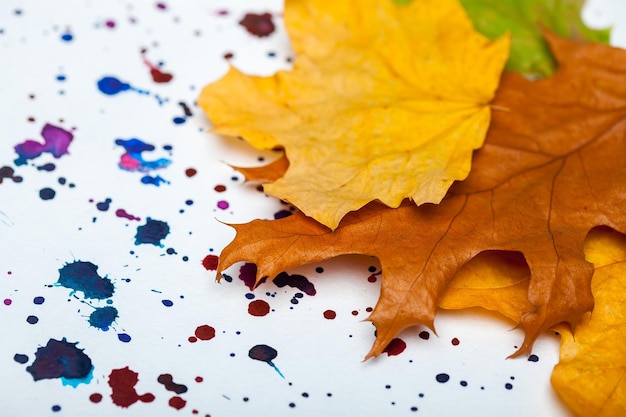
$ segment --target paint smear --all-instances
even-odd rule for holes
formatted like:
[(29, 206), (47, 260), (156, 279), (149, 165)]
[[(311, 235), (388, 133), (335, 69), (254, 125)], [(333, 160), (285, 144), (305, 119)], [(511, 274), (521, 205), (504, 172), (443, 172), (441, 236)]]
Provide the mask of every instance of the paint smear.
[(257, 14), (249, 13), (244, 16), (244, 18), (238, 23), (245, 28), (247, 32), (255, 36), (260, 37), (267, 37), (275, 31), (275, 26), (272, 20), (272, 15), (269, 13)]
[(44, 142), (42, 143), (32, 140), (27, 140), (22, 143), (15, 145), (14, 149), (18, 156), (14, 163), (18, 166), (26, 164), (28, 160), (37, 158), (44, 153), (49, 153), (57, 159), (68, 153), (69, 146), (73, 139), (72, 133), (52, 124), (46, 123), (41, 132)]
[(9, 179), (16, 183), (19, 183), (23, 181), (23, 177), (15, 175), (15, 172), (13, 168), (8, 166), (3, 166), (1, 167), (0, 168), (0, 184), (2, 184), (4, 178), (5, 179)]
[(172, 374), (161, 374), (157, 379), (157, 381), (165, 386), (166, 390), (174, 392), (177, 394), (181, 394), (187, 392), (188, 389), (186, 385), (174, 383)]
[(117, 309), (111, 306), (107, 306), (100, 308), (96, 308), (90, 315), (89, 320), (90, 326), (98, 328), (104, 331), (108, 331), (110, 327), (113, 323), (119, 317)]
[(139, 226), (137, 228), (137, 232), (135, 236), (135, 245), (144, 244), (151, 244), (162, 247), (164, 246), (161, 242), (170, 232), (169, 226), (166, 222), (158, 220), (154, 220), (148, 217), (145, 225)]
[(166, 83), (170, 82), (173, 78), (173, 74), (164, 72), (160, 70), (159, 66), (152, 64), (142, 53), (142, 59), (144, 64), (149, 68), (150, 72), (152, 78), (155, 83)]
[(273, 348), (267, 345), (261, 344), (252, 347), (249, 351), (248, 356), (252, 359), (260, 361), (265, 362), (273, 368), (274, 368), (279, 375), (284, 379), (284, 376), (281, 372), (272, 361), (277, 357), (277, 351)]
[(82, 350), (76, 347), (77, 343), (70, 343), (64, 337), (61, 341), (53, 339), (49, 339), (48, 343), (43, 347), (38, 348), (35, 354), (35, 360), (32, 365), (25, 369), (32, 375), (34, 380), (61, 378), (70, 379), (83, 379), (89, 376), (92, 370), (92, 364), (91, 360)]
[(273, 283), (277, 286), (281, 288), (287, 286), (297, 288), (302, 291), (308, 295), (313, 296), (316, 294), (316, 290), (313, 284), (306, 277), (297, 274), (291, 275), (285, 272), (282, 272), (274, 278)]
[(127, 366), (120, 369), (113, 369), (109, 376), (108, 383), (112, 390), (111, 398), (115, 404), (123, 408), (127, 408), (138, 401), (145, 402), (154, 402), (155, 396), (150, 393), (139, 395), (135, 389), (135, 386), (139, 380), (138, 376), (139, 374), (133, 371)]
[(116, 289), (109, 278), (99, 276), (97, 272), (98, 266), (90, 262), (80, 261), (76, 261), (66, 265), (59, 270), (60, 275), (56, 285), (72, 289), (72, 293), (79, 291), (83, 292), (85, 298), (92, 299), (103, 299), (110, 298)]

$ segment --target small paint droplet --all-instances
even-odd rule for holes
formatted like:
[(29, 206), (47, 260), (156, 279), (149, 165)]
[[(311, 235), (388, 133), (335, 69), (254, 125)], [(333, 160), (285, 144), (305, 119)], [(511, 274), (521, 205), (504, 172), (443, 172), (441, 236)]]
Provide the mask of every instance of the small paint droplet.
[(188, 177), (192, 177), (196, 175), (197, 174), (197, 170), (193, 168), (189, 168), (185, 170), (185, 175)]
[(99, 403), (101, 402), (103, 398), (102, 394), (98, 393), (94, 393), (89, 396), (89, 400), (94, 403)]
[(217, 269), (219, 261), (219, 257), (218, 256), (209, 254), (210, 255), (205, 256), (203, 260), (202, 259), (202, 264), (206, 270), (212, 270), (212, 271)]
[(187, 402), (182, 398), (177, 396), (173, 396), (168, 402), (170, 406), (178, 410), (184, 408)]
[(206, 325), (202, 325), (197, 327), (194, 333), (196, 337), (200, 340), (210, 340), (215, 337), (215, 330), (212, 326)]
[(174, 117), (172, 120), (174, 124), (181, 125), (179, 124), (184, 124), (186, 122), (186, 118), (182, 117)]
[(505, 387), (507, 390), (511, 390), (513, 387), (514, 386), (510, 383), (506, 383), (505, 386)]
[(162, 299), (162, 304), (167, 307), (169, 307), (173, 306), (173, 302), (172, 301), (168, 299), (164, 299), (163, 301)]
[(117, 335), (119, 340), (124, 343), (127, 343), (131, 341), (131, 336), (125, 333), (121, 333)]
[(45, 298), (41, 296), (38, 296), (34, 298), (33, 301), (34, 304), (39, 305), (43, 304), (45, 302)]
[(336, 312), (332, 310), (325, 310), (323, 314), (324, 318), (329, 319), (327, 320), (332, 320), (336, 318)]
[(222, 185), (216, 185), (214, 188), (215, 191), (220, 193), (226, 191), (226, 186)]
[(39, 195), (42, 200), (50, 200), (54, 198), (56, 193), (54, 190), (48, 187), (44, 188), (39, 191)]
[(270, 310), (270, 305), (266, 301), (262, 300), (256, 300), (249, 303), (248, 309), (248, 313), (253, 316), (261, 317), (269, 314)]
[(429, 340), (430, 336), (430, 333), (426, 331), (422, 331), (419, 333), (419, 337), (424, 340)]
[(34, 324), (38, 323), (39, 319), (38, 317), (33, 315), (29, 315), (26, 320), (29, 324)]
[(247, 32), (255, 36), (260, 37), (267, 37), (275, 31), (275, 26), (272, 20), (272, 15), (268, 13), (259, 14), (249, 13), (244, 16), (244, 18), (238, 23), (245, 28)]
[(398, 338), (394, 338), (387, 346), (383, 351), (383, 352), (387, 353), (388, 356), (395, 356), (401, 354), (405, 350), (407, 345), (406, 344), (402, 339)]
[(448, 374), (444, 373), (439, 373), (441, 374), (436, 375), (436, 378), (437, 382), (441, 383), (445, 383), (449, 381), (450, 377)]
[(61, 40), (63, 40), (65, 42), (69, 42), (73, 40), (73, 35), (71, 33), (67, 32), (61, 35)]
[(51, 408), (53, 412), (59, 412), (61, 410), (61, 406), (57, 405), (53, 405)]
[(537, 355), (533, 354), (532, 354), (528, 357), (528, 361), (533, 362), (537, 362), (539, 361), (539, 357)]
[(455, 337), (451, 340), (451, 344), (454, 346), (458, 346), (460, 343), (459, 339)]
[(228, 209), (229, 207), (229, 203), (226, 201), (222, 200), (217, 203), (217, 207), (223, 210)]
[(14, 359), (15, 362), (22, 364), (24, 364), (28, 362), (29, 358), (27, 355), (23, 354), (15, 354), (13, 359)]
[(12, 304), (12, 300), (10, 299), (4, 299), (3, 301), (4, 305), (9, 306)]

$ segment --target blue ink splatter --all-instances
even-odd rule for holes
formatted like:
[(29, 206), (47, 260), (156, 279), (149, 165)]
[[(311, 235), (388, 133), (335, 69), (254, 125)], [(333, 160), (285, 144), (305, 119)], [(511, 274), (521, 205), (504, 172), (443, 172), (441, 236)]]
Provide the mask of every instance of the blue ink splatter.
[(119, 335), (118, 333), (118, 338), (121, 342), (126, 343), (130, 342), (131, 340), (131, 336), (125, 333), (120, 333)]
[(71, 386), (76, 389), (78, 385), (83, 384), (88, 384), (92, 381), (94, 376), (93, 373), (94, 367), (92, 366), (90, 371), (85, 377), (81, 378), (68, 378), (63, 376), (60, 378), (63, 386)]
[(112, 201), (112, 199), (110, 198), (106, 198), (105, 201), (96, 203), (96, 206), (99, 211), (108, 211), (109, 207), (110, 209), (110, 204)]
[(167, 307), (169, 307), (173, 306), (173, 302), (172, 301), (168, 299), (164, 299), (163, 301), (162, 299), (162, 304)]
[(77, 261), (70, 264), (66, 264), (63, 268), (59, 269), (60, 276), (56, 284), (57, 285), (72, 289), (73, 293), (77, 291), (82, 291), (85, 298), (94, 299), (105, 299), (111, 297), (115, 290), (111, 280), (106, 277), (100, 277), (97, 273), (98, 266), (90, 262)]
[(125, 91), (133, 90), (134, 89), (129, 83), (125, 83), (114, 77), (107, 76), (100, 79), (97, 83), (98, 88), (103, 94), (108, 95), (115, 95)]
[(158, 175), (154, 177), (153, 177), (149, 175), (146, 175), (141, 178), (141, 182), (144, 184), (152, 184), (158, 187), (162, 183), (169, 184), (169, 181), (165, 180), (165, 179)]
[(32, 365), (26, 368), (26, 371), (30, 373), (35, 381), (43, 379), (63, 378), (70, 379), (82, 379), (88, 376), (93, 367), (91, 359), (80, 349), (75, 346), (79, 343), (70, 343), (64, 337), (61, 341), (53, 339), (50, 339), (45, 347), (38, 348), (35, 354), (35, 360)]
[(104, 331), (108, 331), (113, 322), (118, 318), (118, 310), (111, 306), (106, 306), (101, 308), (97, 308), (90, 314), (89, 321), (90, 325), (94, 327), (98, 328)]
[(27, 363), (29, 361), (29, 357), (27, 355), (23, 354), (15, 354), (13, 360), (18, 363), (23, 364)]
[(61, 40), (65, 42), (69, 42), (73, 40), (73, 36), (70, 32), (66, 32), (61, 35)]
[(151, 244), (162, 247), (164, 246), (161, 242), (170, 232), (169, 225), (165, 222), (158, 220), (154, 220), (148, 217), (145, 225), (139, 226), (137, 228), (137, 232), (135, 238), (135, 245), (144, 244)]
[(179, 125), (177, 124), (182, 124), (186, 122), (186, 118), (182, 117), (174, 117), (173, 119), (173, 123)]

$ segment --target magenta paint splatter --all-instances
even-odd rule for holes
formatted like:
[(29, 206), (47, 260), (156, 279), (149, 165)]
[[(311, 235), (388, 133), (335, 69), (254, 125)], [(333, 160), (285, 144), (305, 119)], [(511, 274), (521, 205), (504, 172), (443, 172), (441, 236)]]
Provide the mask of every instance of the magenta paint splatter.
[(114, 20), (110, 19), (109, 19), (105, 21), (105, 26), (110, 29), (111, 29), (115, 28), (116, 24)]
[(70, 379), (83, 379), (89, 376), (92, 369), (92, 363), (90, 358), (85, 354), (83, 350), (76, 347), (77, 343), (70, 343), (64, 337), (61, 341), (50, 338), (45, 347), (38, 348), (35, 354), (35, 360), (32, 365), (25, 369), (32, 375), (34, 380), (61, 378)]
[(5, 179), (9, 179), (16, 183), (19, 183), (23, 181), (23, 179), (21, 176), (15, 175), (15, 172), (13, 168), (8, 166), (4, 166), (0, 167), (0, 184), (2, 184), (4, 178)]
[(145, 225), (139, 226), (137, 228), (137, 232), (135, 236), (135, 245), (144, 244), (150, 244), (161, 247), (165, 246), (160, 242), (169, 234), (170, 230), (169, 226), (166, 222), (152, 219), (148, 217)]
[(288, 286), (300, 289), (302, 291), (308, 295), (313, 296), (317, 293), (313, 283), (311, 283), (306, 277), (297, 274), (291, 275), (285, 272), (281, 272), (280, 274), (276, 276), (272, 282), (277, 286), (280, 287)]
[(133, 216), (134, 215), (130, 214), (123, 209), (117, 209), (115, 213), (117, 217), (129, 219), (128, 220), (140, 221), (142, 219), (141, 218)]
[(165, 3), (161, 2), (157, 2), (156, 4), (156, 8), (160, 10), (165, 10), (167, 9), (167, 5)]
[(238, 23), (245, 28), (247, 32), (255, 36), (260, 37), (266, 37), (272, 34), (275, 30), (275, 26), (272, 20), (272, 15), (269, 13), (257, 14), (249, 13), (244, 16), (244, 18)]
[(12, 304), (12, 300), (7, 298), (3, 300), (3, 304), (7, 306), (10, 306)]
[(14, 150), (18, 154), (18, 158), (14, 161), (17, 166), (26, 164), (28, 160), (37, 158), (44, 153), (49, 153), (57, 159), (64, 155), (68, 154), (68, 148), (73, 139), (72, 133), (60, 127), (46, 123), (41, 131), (41, 135), (44, 140), (43, 144), (33, 140), (27, 140), (22, 143), (15, 145)]
[(229, 208), (229, 203), (227, 201), (223, 200), (219, 201), (218, 200), (217, 207), (223, 210), (225, 210)]
[(109, 278), (99, 276), (97, 272), (98, 266), (90, 262), (80, 261), (67, 264), (58, 271), (60, 275), (56, 285), (72, 289), (74, 293), (79, 291), (83, 292), (85, 298), (92, 299), (103, 299), (110, 298), (113, 294), (115, 290), (114, 286)]
[(166, 390), (174, 392), (177, 394), (181, 394), (187, 392), (188, 389), (186, 385), (174, 383), (172, 374), (161, 374), (157, 379), (157, 381), (165, 386)]

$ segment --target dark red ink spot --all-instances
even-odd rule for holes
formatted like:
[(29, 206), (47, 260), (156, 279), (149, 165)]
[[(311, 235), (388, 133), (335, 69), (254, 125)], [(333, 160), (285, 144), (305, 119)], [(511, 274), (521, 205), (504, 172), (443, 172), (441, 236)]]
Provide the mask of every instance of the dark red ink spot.
[(329, 319), (327, 320), (332, 320), (336, 318), (336, 312), (332, 310), (325, 310), (323, 314), (324, 318)]
[(456, 337), (451, 340), (451, 344), (455, 346), (459, 345), (460, 342), (458, 338), (457, 339)]
[(215, 337), (215, 329), (212, 327), (208, 325), (202, 325), (197, 327), (194, 333), (196, 337), (200, 340), (205, 340), (203, 341), (209, 340)]
[(231, 52), (226, 52), (228, 53), (225, 53), (223, 57), (225, 58), (223, 59), (229, 60), (233, 58), (234, 56), (235, 55)]
[(429, 340), (430, 336), (430, 333), (426, 331), (422, 331), (419, 333), (419, 337), (424, 340)]
[(248, 310), (248, 314), (259, 317), (267, 315), (270, 311), (270, 305), (263, 300), (256, 300), (249, 303)]
[(222, 192), (226, 191), (226, 186), (222, 185), (216, 185), (214, 188), (215, 191), (218, 192)]
[(406, 348), (406, 344), (402, 339), (398, 338), (394, 338), (387, 346), (383, 351), (383, 352), (387, 353), (388, 356), (395, 356), (401, 354)]
[(219, 259), (218, 256), (214, 255), (208, 255), (202, 260), (202, 264), (206, 270), (212, 270), (212, 271), (217, 269)]
[(357, 316), (358, 315), (358, 311), (354, 310), (350, 313), (354, 316)]
[(4, 178), (11, 179), (14, 183), (19, 183), (23, 181), (23, 178), (20, 176), (16, 176), (15, 173), (14, 169), (8, 166), (2, 166), (4, 167), (0, 167), (0, 184), (2, 184)]
[(119, 369), (113, 369), (109, 376), (108, 383), (112, 390), (111, 398), (116, 405), (126, 408), (138, 401), (145, 402), (152, 402), (155, 398), (153, 394), (147, 393), (139, 396), (134, 387), (138, 382), (138, 376), (139, 374), (131, 370), (127, 367)]
[(259, 285), (266, 281), (266, 277), (260, 280), (258, 284), (256, 282), (257, 266), (252, 263), (246, 263), (240, 268), (239, 275), (239, 279), (243, 281), (246, 286), (252, 291), (258, 285)]
[(192, 343), (196, 343), (198, 339), (194, 336), (190, 336), (188, 339), (189, 342)]
[(197, 170), (193, 168), (189, 168), (185, 170), (185, 175), (188, 177), (192, 177), (196, 175), (197, 174)]
[(180, 397), (176, 396), (173, 396), (169, 401), (169, 405), (174, 408), (178, 410), (182, 409), (186, 405), (186, 401)]
[(199, 383), (203, 382), (204, 378), (203, 380), (203, 377), (199, 376), (198, 375), (195, 379), (196, 382)]
[(251, 34), (258, 37), (267, 37), (275, 31), (275, 26), (272, 20), (272, 15), (269, 13), (260, 14), (248, 13), (244, 17), (239, 23), (241, 25)]
[(103, 397), (100, 393), (94, 393), (90, 395), (89, 400), (94, 403), (99, 403), (102, 401)]
[(150, 69), (150, 73), (154, 82), (157, 83), (166, 83), (170, 82), (173, 78), (173, 74), (161, 71), (159, 67), (153, 64), (144, 56), (142, 58), (145, 65)]
[(158, 382), (164, 385), (167, 390), (174, 392), (177, 394), (181, 394), (187, 392), (188, 388), (182, 384), (178, 384), (173, 381), (173, 376), (170, 374), (161, 374), (157, 379)]

